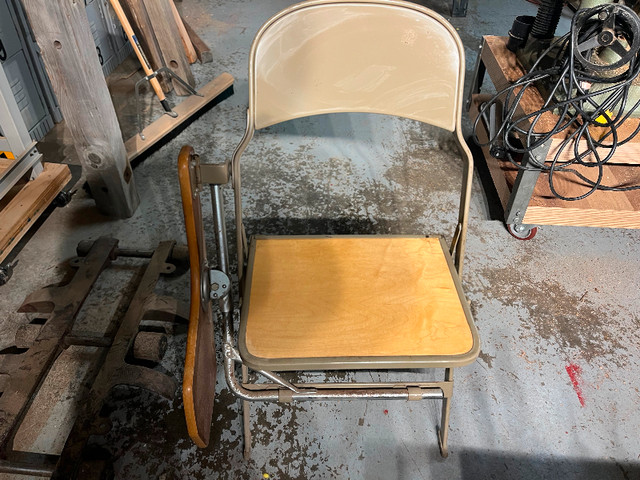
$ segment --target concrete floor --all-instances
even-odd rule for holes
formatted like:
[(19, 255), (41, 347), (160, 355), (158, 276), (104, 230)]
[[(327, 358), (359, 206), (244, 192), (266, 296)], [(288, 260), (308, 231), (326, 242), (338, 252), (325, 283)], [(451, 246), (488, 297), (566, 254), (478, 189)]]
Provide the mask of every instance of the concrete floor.
[[(197, 449), (186, 435), (180, 391), (172, 403), (136, 389), (117, 388), (104, 408), (114, 426), (110, 433), (93, 441), (113, 453), (117, 479), (257, 479), (266, 474), (275, 479), (342, 478), (362, 479), (495, 478), (547, 478), (640, 479), (639, 409), (640, 405), (640, 231), (544, 226), (533, 240), (524, 243), (509, 236), (501, 223), (497, 197), (475, 178), (464, 283), (482, 340), (482, 353), (476, 362), (458, 371), (451, 418), (450, 457), (444, 461), (438, 454), (435, 429), (440, 414), (437, 402), (327, 402), (286, 405), (253, 404), (253, 459), (243, 461), (240, 408), (219, 374), (211, 443), (207, 449)], [(260, 133), (246, 152), (243, 166), (249, 232), (338, 233), (452, 233), (455, 217), (450, 211), (457, 198), (459, 158), (447, 136), (411, 121), (360, 115), (332, 115), (289, 122)], [(243, 131), (247, 98), (247, 55), (254, 33), (267, 18), (292, 2), (280, 1), (183, 0), (182, 8), (188, 20), (213, 49), (214, 63), (193, 66), (199, 86), (225, 70), (236, 76), (235, 94), (213, 108), (134, 169), (142, 204), (130, 220), (113, 220), (99, 215), (82, 189), (68, 207), (54, 211), (19, 254), (20, 263), (10, 283), (0, 289), (1, 349), (11, 345), (16, 328), (28, 319), (15, 312), (27, 293), (59, 280), (79, 240), (112, 234), (131, 247), (153, 246), (167, 238), (185, 242), (176, 171), (177, 152), (184, 143), (194, 145), (205, 161), (219, 161), (230, 156)], [(470, 0), (467, 18), (451, 18), (465, 44), (469, 72), (473, 66), (482, 34), (506, 34), (515, 15), (535, 13), (535, 7), (526, 1)], [(102, 281), (80, 316), (85, 329), (94, 329), (113, 312), (132, 275), (125, 267)], [(64, 429), (64, 413), (55, 413), (55, 421), (43, 422), (36, 411), (25, 441), (33, 450), (56, 452)], [(162, 366), (181, 379), (185, 335), (173, 338)], [(187, 276), (161, 283), (161, 290), (187, 300)], [(423, 4), (449, 17), (450, 0), (423, 0)], [(49, 161), (73, 157), (72, 148), (48, 148)], [(64, 390), (65, 386), (51, 381), (44, 388)], [(73, 408), (75, 396), (58, 394)], [(69, 365), (85, 352), (70, 352)], [(59, 407), (37, 406), (48, 411)]]

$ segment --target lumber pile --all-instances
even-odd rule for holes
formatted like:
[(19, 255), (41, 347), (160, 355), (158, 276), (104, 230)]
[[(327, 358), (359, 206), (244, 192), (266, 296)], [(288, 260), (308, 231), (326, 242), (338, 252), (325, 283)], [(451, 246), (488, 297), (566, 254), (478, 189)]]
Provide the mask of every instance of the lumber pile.
[(30, 181), (27, 176), (15, 185), (7, 195), (0, 199), (0, 263), (4, 260), (45, 210), (63, 189), (71, 179), (71, 173), (68, 165), (45, 162), (43, 171), (35, 179)]
[[(151, 66), (154, 71), (164, 66), (168, 67), (177, 75), (193, 87), (196, 83), (189, 65), (199, 60), (202, 63), (212, 62), (213, 58), (209, 48), (189, 25), (182, 18), (173, 0), (120, 0), (121, 5)], [(165, 93), (174, 89), (178, 95), (190, 95), (182, 85), (160, 75), (159, 80)]]

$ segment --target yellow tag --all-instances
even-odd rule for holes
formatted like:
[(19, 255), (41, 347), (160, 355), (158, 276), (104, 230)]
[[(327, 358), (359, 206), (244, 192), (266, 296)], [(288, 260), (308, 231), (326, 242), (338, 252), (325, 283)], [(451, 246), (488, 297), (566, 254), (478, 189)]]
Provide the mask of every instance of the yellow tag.
[(601, 115), (595, 119), (595, 123), (605, 126), (610, 122), (613, 116), (612, 112), (608, 110), (606, 110), (604, 114)]
[(0, 151), (0, 158), (7, 159), (15, 159), (15, 157), (12, 152), (8, 151)]

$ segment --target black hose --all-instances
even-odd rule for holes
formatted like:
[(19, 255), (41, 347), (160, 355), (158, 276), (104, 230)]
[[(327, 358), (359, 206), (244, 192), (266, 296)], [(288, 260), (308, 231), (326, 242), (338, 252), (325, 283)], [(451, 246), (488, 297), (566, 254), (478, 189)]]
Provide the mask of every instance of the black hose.
[(563, 5), (563, 0), (541, 0), (541, 3), (531, 31), (532, 36), (539, 39), (548, 39), (553, 38), (562, 13)]

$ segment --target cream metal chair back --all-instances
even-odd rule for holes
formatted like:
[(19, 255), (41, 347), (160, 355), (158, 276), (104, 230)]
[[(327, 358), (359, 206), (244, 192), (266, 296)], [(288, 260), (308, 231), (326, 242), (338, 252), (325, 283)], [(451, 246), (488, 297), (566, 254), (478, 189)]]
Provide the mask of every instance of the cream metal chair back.
[(465, 67), (462, 46), (452, 29), (432, 12), (415, 5), (396, 2), (367, 1), (344, 4), (318, 1), (294, 6), (271, 19), (257, 34), (250, 55), (250, 120), (257, 129), (295, 118), (325, 113), (348, 112), (362, 112), (386, 114), (410, 118), (453, 131), (460, 117), (459, 93)]
[[(347, 2), (313, 0), (291, 6), (271, 18), (258, 32), (251, 48), (249, 64), (249, 103), (246, 132), (233, 157), (233, 172), (236, 200), (237, 230), (243, 232), (240, 193), (240, 158), (255, 131), (287, 120), (325, 113), (354, 112), (385, 114), (413, 119), (454, 132), (463, 154), (464, 166), (462, 191), (458, 225), (450, 246), (456, 266), (461, 274), (473, 164), (472, 156), (461, 135), (460, 126), (465, 66), (463, 45), (453, 27), (443, 18), (427, 8), (409, 2), (390, 0), (354, 0)], [(238, 236), (239, 257), (246, 261), (246, 239), (244, 234)]]

